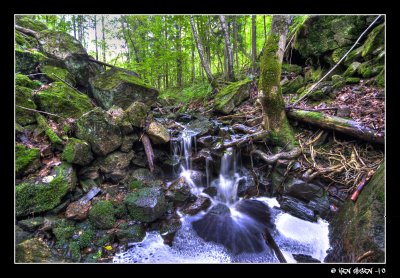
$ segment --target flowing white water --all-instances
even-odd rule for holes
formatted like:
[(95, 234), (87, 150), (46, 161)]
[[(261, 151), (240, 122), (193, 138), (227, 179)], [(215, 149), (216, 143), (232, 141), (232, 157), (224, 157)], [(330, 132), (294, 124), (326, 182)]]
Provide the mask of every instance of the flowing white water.
[[(175, 235), (172, 247), (164, 244), (161, 236), (156, 232), (149, 232), (143, 242), (132, 244), (129, 250), (118, 254), (112, 260), (117, 263), (224, 263), (233, 262), (244, 263), (248, 262), (257, 263), (279, 263), (275, 255), (260, 236), (262, 231), (269, 225), (275, 224), (275, 229), (271, 233), (288, 262), (296, 262), (291, 254), (299, 254), (308, 255), (321, 261), (326, 257), (329, 246), (328, 231), (328, 223), (323, 220), (313, 223), (299, 219), (279, 210), (279, 204), (275, 198), (259, 197), (245, 201), (237, 197), (238, 182), (242, 179), (238, 172), (238, 154), (231, 148), (226, 150), (221, 160), (221, 165), (219, 177), (211, 182), (211, 178), (208, 160), (206, 158), (206, 170), (207, 184), (196, 184), (192, 177), (192, 166), (191, 162), (192, 146), (196, 144), (196, 132), (188, 130), (183, 130), (180, 143), (171, 145), (173, 153), (173, 159), (181, 159), (180, 171), (179, 176), (184, 178), (191, 188), (191, 192), (196, 195), (202, 194), (204, 187), (209, 185), (217, 187), (217, 195), (213, 198), (211, 207), (205, 212), (201, 212), (194, 216), (181, 215), (182, 228)], [(269, 208), (268, 215), (262, 215), (266, 204)], [(262, 223), (263, 219), (274, 224)]]

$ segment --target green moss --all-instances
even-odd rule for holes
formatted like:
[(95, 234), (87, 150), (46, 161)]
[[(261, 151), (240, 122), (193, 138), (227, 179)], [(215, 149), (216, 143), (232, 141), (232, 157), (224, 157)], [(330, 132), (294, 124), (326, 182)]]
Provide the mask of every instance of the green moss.
[(215, 103), (214, 104), (214, 108), (218, 111), (222, 112), (226, 114), (230, 113), (235, 107), (235, 106), (239, 104), (244, 100), (249, 97), (248, 89), (251, 82), (251, 79), (245, 79), (240, 81), (232, 83), (225, 87), (220, 90), (217, 94), (214, 99)]
[(44, 61), (47, 57), (41, 53), (37, 51), (33, 50), (25, 50), (17, 48), (15, 50), (15, 61), (16, 69), (15, 69), (17, 73), (30, 74), (35, 72), (35, 68), (37, 64)]
[(67, 118), (79, 118), (83, 114), (88, 111), (92, 109), (93, 107), (88, 96), (77, 92), (65, 84), (61, 82), (54, 82), (47, 89), (39, 92), (35, 95), (35, 100), (41, 110), (55, 114)]
[(133, 180), (129, 185), (129, 189), (130, 191), (134, 191), (135, 190), (143, 187), (143, 185), (142, 181), (138, 180)]
[(20, 32), (16, 30), (15, 33), (15, 42), (17, 45), (15, 46), (18, 46), (22, 48), (23, 49), (31, 48), (32, 47), (28, 40), (23, 33)]
[(81, 43), (72, 36), (64, 32), (56, 31), (44, 30), (38, 34), (39, 37), (39, 41), (41, 41), (41, 50), (48, 55), (57, 59), (64, 59), (68, 57), (71, 53), (78, 54), (87, 54)]
[(301, 66), (294, 64), (282, 63), (282, 71), (285, 72), (292, 72), (297, 74), (301, 74), (303, 70)]
[(35, 160), (39, 160), (40, 158), (40, 150), (37, 148), (33, 148), (29, 149), (23, 145), (21, 144), (17, 144), (15, 148), (15, 159), (16, 157), (15, 164), (15, 170), (16, 176), (18, 176), (22, 174)]
[(128, 120), (134, 127), (144, 127), (145, 122), (147, 118), (147, 113), (149, 112), (150, 108), (145, 104), (141, 102), (136, 101), (130, 105), (124, 112), (123, 118)]
[(333, 75), (331, 78), (333, 83), (333, 87), (338, 89), (344, 86), (345, 84), (345, 80), (342, 76), (338, 75)]
[(118, 204), (117, 206), (116, 204), (115, 214), (116, 218), (121, 219), (125, 219), (127, 215), (127, 210), (125, 204)]
[(146, 83), (138, 77), (129, 73), (129, 72), (122, 70), (115, 70), (111, 69), (101, 74), (94, 80), (93, 84), (94, 86), (102, 89), (103, 90), (111, 90), (113, 89), (123, 81), (127, 82), (131, 84), (140, 86), (149, 89), (153, 89), (150, 85)]
[(23, 16), (16, 16), (15, 21), (16, 24), (20, 26), (37, 32), (42, 31), (47, 29), (47, 28), (46, 24), (32, 18), (34, 17), (26, 15), (25, 15)]
[(52, 81), (61, 81), (57, 78), (60, 78), (68, 83), (73, 86), (77, 85), (76, 84), (75, 78), (73, 76), (67, 69), (62, 68), (48, 65), (45, 65), (41, 67), (41, 71), (46, 74), (47, 77)]
[(72, 242), (70, 243), (69, 244), (69, 250), (71, 257), (72, 261), (77, 262), (79, 262), (81, 258), (80, 247), (78, 243), (76, 242)]
[(93, 240), (95, 236), (95, 232), (91, 229), (89, 228), (81, 234), (78, 240), (79, 245), (81, 249), (88, 247), (92, 245), (92, 240)]
[(60, 165), (55, 167), (55, 176), (49, 183), (41, 182), (35, 183), (35, 181), (27, 181), (17, 185), (15, 189), (16, 204), (15, 209), (17, 217), (24, 216), (34, 213), (44, 212), (52, 209), (61, 203), (62, 198), (66, 195), (70, 188), (72, 188), (76, 182), (76, 176), (75, 172), (69, 164), (63, 163)]
[(368, 36), (363, 46), (363, 50), (361, 56), (364, 57), (369, 56), (374, 50), (382, 45), (384, 45), (384, 34), (385, 30), (384, 28), (384, 24), (380, 24), (380, 25), (374, 28)]
[(334, 50), (331, 55), (332, 60), (334, 63), (334, 64), (338, 63), (341, 58), (345, 55), (350, 48), (351, 47), (342, 47)]
[[(15, 91), (15, 101), (16, 105), (31, 109), (36, 109), (36, 106), (32, 99), (32, 90), (28, 88), (17, 85), (16, 84)], [(31, 124), (36, 122), (36, 112), (31, 111), (18, 107), (15, 108), (16, 112), (16, 122), (19, 124), (23, 126)]]
[(64, 148), (61, 159), (62, 158), (65, 162), (81, 165), (83, 166), (89, 164), (93, 159), (93, 154), (92, 156), (90, 145), (86, 142), (82, 140), (74, 138), (68, 138), (68, 142)]
[(37, 113), (36, 118), (38, 124), (45, 132), (51, 143), (52, 143), (57, 146), (61, 146), (63, 142), (53, 130), (47, 123), (45, 118), (42, 115), (38, 114)]
[(362, 59), (361, 54), (363, 50), (364, 46), (361, 46), (357, 48), (352, 50), (345, 59), (344, 62), (344, 63), (346, 66), (351, 64), (352, 62), (357, 61), (361, 61)]
[(101, 247), (105, 246), (110, 243), (112, 242), (112, 235), (108, 234), (104, 234), (102, 235), (98, 238), (95, 241), (95, 245), (99, 247)]
[(294, 93), (304, 85), (304, 78), (301, 76), (297, 76), (295, 79), (291, 80), (286, 83), (282, 85), (282, 94), (290, 93)]
[(385, 73), (384, 68), (378, 75), (377, 77), (376, 75), (376, 82), (378, 86), (383, 88), (384, 86), (385, 88)]
[(144, 238), (146, 233), (142, 225), (135, 225), (128, 227), (124, 227), (120, 230), (118, 231), (116, 235), (119, 240), (126, 240), (130, 242), (141, 242)]
[(95, 204), (92, 208), (89, 213), (89, 219), (94, 226), (100, 229), (111, 229), (114, 225), (116, 221), (114, 214), (114, 208), (111, 202), (107, 201), (99, 201), (99, 202)]
[(52, 231), (56, 238), (56, 247), (61, 248), (71, 240), (75, 230), (74, 222), (69, 220), (64, 219), (60, 219), (55, 222), (54, 227)]
[(345, 79), (346, 84), (358, 84), (360, 82), (360, 78), (356, 77), (349, 77)]
[(357, 70), (361, 64), (358, 62), (354, 62), (352, 63), (351, 63), (344, 73), (343, 76), (345, 77), (349, 77), (354, 75), (357, 71)]
[(35, 80), (31, 80), (28, 76), (21, 74), (16, 74), (15, 79), (15, 83), (16, 85), (28, 88), (35, 89), (41, 86), (41, 84), (39, 81)]

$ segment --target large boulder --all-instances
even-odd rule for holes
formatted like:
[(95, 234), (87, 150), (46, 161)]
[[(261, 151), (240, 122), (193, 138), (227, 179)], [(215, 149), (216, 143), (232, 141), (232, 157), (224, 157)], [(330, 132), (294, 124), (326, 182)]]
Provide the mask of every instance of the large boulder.
[(357, 259), (368, 251), (373, 251), (373, 254), (361, 262), (366, 263), (376, 263), (385, 261), (385, 166), (383, 163), (378, 169), (373, 177), (360, 194), (355, 203), (349, 199), (340, 208), (338, 213), (333, 219), (330, 224), (330, 231), (329, 235), (332, 248), (330, 250), (328, 255), (325, 260), (327, 262), (348, 262), (355, 263)]
[[(31, 109), (36, 109), (36, 106), (32, 99), (32, 89), (16, 85), (15, 90), (15, 104), (19, 106)], [(37, 122), (36, 121), (35, 114), (36, 113), (19, 107), (16, 107), (16, 122), (21, 125), (23, 126)]]
[(16, 258), (16, 262), (21, 263), (38, 263), (47, 262), (51, 259), (52, 255), (51, 251), (48, 245), (43, 241), (37, 238), (33, 238), (24, 241), (17, 245), (15, 253)]
[(57, 81), (61, 81), (59, 79), (63, 80), (72, 86), (76, 86), (76, 81), (73, 75), (66, 69), (62, 67), (58, 66), (54, 66), (45, 62), (40, 68), (42, 73), (46, 74), (46, 78), (51, 82)]
[(214, 106), (215, 110), (224, 114), (228, 114), (233, 111), (233, 109), (245, 100), (250, 97), (249, 91), (251, 83), (251, 79), (246, 79), (231, 84), (221, 89), (215, 97), (215, 101)]
[(358, 37), (366, 28), (374, 17), (372, 16), (327, 16), (313, 16), (309, 18), (299, 32), (295, 43), (294, 48), (298, 50), (301, 55), (306, 58), (311, 57), (318, 57), (327, 52), (330, 52), (336, 49), (352, 45)]
[(92, 154), (90, 145), (86, 142), (85, 141), (74, 138), (69, 138), (67, 143), (63, 151), (62, 155), (62, 159), (69, 163), (80, 165), (82, 166), (87, 165), (94, 159), (93, 154)]
[(115, 68), (113, 68), (96, 76), (91, 82), (91, 86), (94, 97), (103, 108), (108, 109), (112, 106), (116, 105), (124, 109), (128, 108), (130, 104), (136, 101), (140, 101), (150, 106), (155, 102), (158, 96), (158, 90), (148, 85), (133, 72)]
[(151, 122), (148, 128), (147, 132), (153, 144), (161, 144), (168, 143), (170, 140), (170, 136), (168, 130), (161, 124), (157, 122), (153, 121), (154, 122)]
[(144, 222), (152, 222), (162, 216), (167, 210), (167, 204), (163, 193), (161, 187), (144, 187), (139, 189), (134, 192), (128, 194), (125, 199), (124, 202), (128, 210), (129, 214), (132, 219)]
[(122, 137), (120, 129), (117, 125), (113, 120), (112, 117), (99, 107), (98, 107), (85, 114), (81, 116), (77, 122), (77, 131), (76, 136), (80, 139), (87, 141), (91, 146), (94, 153), (101, 156), (104, 156), (113, 151), (119, 148), (122, 142)]
[(93, 106), (88, 96), (84, 94), (80, 93), (61, 82), (53, 82), (45, 90), (39, 91), (36, 95), (35, 93), (34, 99), (40, 110), (48, 112), (59, 115), (66, 118), (79, 118), (83, 114), (93, 108)]
[(147, 113), (148, 113), (150, 109), (151, 108), (142, 102), (136, 101), (135, 101), (126, 109), (124, 113), (124, 117), (135, 127), (144, 127), (145, 122), (147, 117)]
[(45, 30), (47, 30), (47, 28), (46, 24), (34, 19), (32, 16), (22, 15), (16, 15), (15, 17), (15, 21), (16, 25), (32, 30), (38, 32)]
[(16, 156), (15, 165), (15, 169), (16, 177), (20, 177), (32, 173), (37, 170), (41, 166), (40, 157), (40, 150), (37, 148), (28, 148), (25, 146), (21, 144), (16, 144), (15, 151), (15, 158)]
[(44, 212), (52, 209), (61, 204), (62, 198), (66, 195), (68, 191), (74, 188), (76, 184), (76, 175), (75, 171), (70, 164), (63, 163), (56, 167), (55, 167), (52, 174), (36, 181), (34, 180), (25, 181), (17, 185), (15, 189), (15, 203), (16, 201), (15, 209), (17, 217), (26, 216), (31, 214)]

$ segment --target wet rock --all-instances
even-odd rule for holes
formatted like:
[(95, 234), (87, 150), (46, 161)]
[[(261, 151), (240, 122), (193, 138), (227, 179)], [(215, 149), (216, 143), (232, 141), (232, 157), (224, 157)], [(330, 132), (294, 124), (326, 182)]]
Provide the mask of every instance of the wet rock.
[(66, 195), (68, 191), (76, 187), (76, 173), (70, 164), (64, 163), (55, 167), (52, 174), (36, 181), (33, 180), (27, 181), (17, 185), (15, 189), (16, 203), (16, 216), (19, 217), (28, 215), (34, 213), (44, 212), (52, 209), (59, 205), (62, 201), (62, 197)]
[(87, 141), (91, 146), (94, 153), (101, 156), (104, 156), (120, 147), (121, 143), (122, 143), (121, 132), (119, 128), (112, 119), (105, 111), (98, 107), (83, 115), (83, 116), (78, 119), (77, 124), (77, 132), (76, 136), (80, 139)]
[(180, 177), (171, 184), (166, 193), (165, 196), (174, 202), (178, 201), (179, 202), (183, 202), (187, 200), (191, 195), (190, 188), (189, 184), (185, 181), (184, 177)]
[[(32, 89), (20, 86), (21, 85), (16, 85), (15, 88), (15, 103), (16, 105), (32, 109), (37, 109), (36, 105), (33, 100), (32, 97)], [(23, 126), (37, 122), (36, 121), (35, 112), (30, 111), (17, 107), (15, 107), (16, 117), (16, 122), (21, 125)]]
[(37, 148), (28, 148), (25, 146), (21, 144), (16, 144), (15, 149), (15, 155), (16, 159), (15, 164), (15, 173), (17, 178), (20, 177), (25, 176), (36, 171), (41, 166), (40, 157), (40, 150)]
[(85, 113), (94, 108), (88, 96), (82, 93), (80, 93), (61, 82), (57, 81), (50, 84), (47, 88), (36, 93), (34, 97), (34, 100), (40, 110), (59, 115), (66, 118), (79, 118)]
[(113, 68), (98, 75), (90, 81), (94, 97), (104, 109), (109, 109), (112, 105), (116, 105), (124, 109), (128, 108), (132, 103), (138, 100), (150, 106), (155, 102), (158, 96), (158, 90), (148, 85), (133, 72), (116, 68)]
[(29, 239), (22, 242), (17, 245), (16, 248), (15, 258), (18, 263), (38, 263), (48, 262), (51, 258), (52, 254), (50, 248), (46, 243), (39, 239), (33, 238), (34, 239)]
[(217, 195), (218, 191), (218, 189), (214, 186), (210, 186), (206, 188), (203, 190), (203, 194), (204, 193), (210, 196), (211, 197), (215, 197)]
[(294, 178), (289, 178), (284, 182), (283, 187), (283, 192), (281, 192), (285, 195), (291, 196), (299, 199), (309, 201), (318, 198), (322, 197), (324, 194), (324, 190), (320, 186), (310, 183), (308, 183), (302, 180)]
[(116, 219), (114, 215), (114, 208), (111, 202), (107, 201), (100, 201), (93, 205), (89, 212), (89, 219), (90, 221), (96, 228), (104, 230), (112, 228), (116, 222)]
[(189, 123), (193, 118), (193, 116), (189, 114), (181, 113), (179, 113), (176, 117), (176, 121), (185, 123)]
[(133, 146), (133, 144), (139, 141), (139, 138), (137, 134), (135, 133), (133, 134), (123, 136), (122, 141), (122, 143), (120, 149), (123, 152), (128, 152), (132, 150)]
[(283, 211), (287, 212), (292, 215), (301, 219), (312, 222), (316, 222), (317, 221), (317, 217), (312, 209), (308, 208), (303, 202), (297, 199), (292, 197), (284, 196), (280, 201), (280, 207)]
[(15, 225), (15, 244), (17, 245), (22, 242), (32, 237), (32, 234), (21, 229), (19, 226)]
[(196, 170), (186, 170), (184, 174), (185, 174), (185, 176), (191, 179), (195, 185), (205, 185), (206, 183), (206, 177), (204, 173), (200, 171)]
[(217, 136), (206, 135), (208, 136), (204, 136), (197, 139), (197, 142), (200, 147), (206, 147), (208, 148), (214, 146), (218, 141), (222, 141), (222, 138)]
[(147, 133), (149, 136), (153, 144), (164, 144), (170, 141), (170, 138), (168, 130), (161, 124), (154, 121), (152, 122), (151, 122), (148, 128)]
[(214, 108), (215, 110), (224, 114), (228, 114), (232, 112), (234, 108), (240, 104), (250, 96), (249, 91), (251, 83), (251, 79), (247, 79), (236, 82), (230, 84), (230, 85), (226, 86), (219, 91), (215, 97), (215, 101)]
[(365, 186), (355, 203), (349, 199), (340, 207), (338, 213), (335, 215), (330, 224), (330, 231), (329, 235), (331, 247), (324, 262), (356, 262), (356, 259), (364, 254), (368, 251), (372, 251), (375, 253), (361, 262), (364, 263), (371, 263), (384, 262), (385, 258), (385, 165), (381, 164), (371, 180)]
[(121, 180), (126, 176), (127, 170), (132, 158), (134, 157), (134, 153), (135, 152), (131, 151), (127, 153), (116, 151), (99, 160), (99, 166), (102, 173), (105, 174), (105, 177), (110, 179), (113, 181), (117, 181)]
[(62, 155), (62, 159), (67, 162), (70, 163), (80, 165), (82, 166), (87, 165), (94, 159), (93, 154), (92, 154), (90, 145), (86, 142), (85, 141), (74, 138), (69, 138), (67, 143), (63, 151)]
[(186, 128), (195, 132), (196, 134), (197, 132), (197, 136), (201, 136), (215, 132), (214, 131), (214, 127), (212, 123), (206, 118), (201, 118), (190, 122), (190, 123), (186, 125)]
[(319, 260), (314, 258), (309, 255), (299, 254), (292, 254), (295, 260), (300, 263), (322, 263)]
[(256, 184), (254, 178), (252, 174), (249, 170), (243, 168), (239, 170), (242, 177), (238, 183), (237, 194), (239, 197), (243, 197), (247, 195), (249, 197), (251, 197), (257, 195), (257, 189)]
[(164, 240), (164, 244), (169, 244), (167, 245), (172, 246), (172, 243), (175, 235), (177, 231), (181, 228), (182, 224), (179, 218), (172, 218), (162, 222), (160, 226), (160, 231), (159, 229), (160, 234)]
[(166, 212), (167, 208), (166, 200), (162, 191), (161, 187), (144, 187), (146, 188), (141, 188), (134, 192), (128, 194), (125, 199), (124, 202), (127, 207), (129, 214), (132, 219), (144, 222), (152, 222), (162, 216)]
[(126, 109), (124, 113), (124, 117), (135, 127), (139, 127), (137, 128), (143, 127), (147, 118), (147, 114), (150, 110), (150, 107), (142, 102), (136, 101), (135, 101)]
[(123, 135), (127, 135), (132, 133), (134, 130), (132, 125), (126, 116), (126, 115), (123, 109), (117, 106), (113, 105), (107, 112), (118, 126), (120, 129)]
[(142, 168), (138, 168), (140, 169), (135, 169), (131, 174), (124, 179), (124, 183), (126, 184), (130, 184), (133, 181), (139, 181), (145, 185), (149, 186), (155, 183), (157, 179), (156, 178), (148, 169)]
[(128, 226), (127, 224), (123, 224), (121, 225), (120, 226), (120, 230), (117, 231), (116, 234), (117, 239), (121, 242), (130, 242), (128, 243), (135, 242), (142, 242), (146, 234), (144, 227), (140, 224), (135, 224)]
[(42, 217), (36, 217), (34, 218), (33, 218), (22, 220), (18, 222), (18, 226), (19, 226), (26, 231), (31, 232), (33, 232), (39, 228), (44, 222), (44, 218)]
[(204, 196), (198, 196), (195, 202), (191, 204), (186, 205), (182, 210), (182, 212), (186, 214), (193, 215), (197, 214), (198, 212), (207, 210), (210, 206), (211, 204), (211, 200), (208, 198)]
[(87, 193), (88, 192), (93, 188), (97, 187), (97, 185), (95, 181), (91, 179), (86, 179), (84, 180), (80, 180), (80, 185), (84, 193)]
[(87, 218), (89, 211), (91, 207), (91, 203), (89, 202), (88, 202), (77, 201), (70, 204), (69, 205), (66, 210), (65, 215), (66, 218), (74, 220), (83, 220)]

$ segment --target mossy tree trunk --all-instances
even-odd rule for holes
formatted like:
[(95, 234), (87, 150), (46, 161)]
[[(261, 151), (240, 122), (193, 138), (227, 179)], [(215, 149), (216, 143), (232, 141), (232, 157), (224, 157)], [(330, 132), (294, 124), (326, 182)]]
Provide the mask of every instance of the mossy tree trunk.
[(266, 40), (261, 59), (260, 71), (259, 100), (262, 106), (263, 114), (263, 121), (262, 125), (264, 129), (271, 132), (271, 139), (279, 145), (286, 145), (290, 149), (294, 148), (297, 144), (292, 130), (288, 122), (285, 112), (285, 106), (281, 91), (280, 83), (281, 73), (281, 68), (288, 29), (291, 20), (291, 16), (285, 15), (274, 15), (273, 17), (271, 30), (269, 35)]

